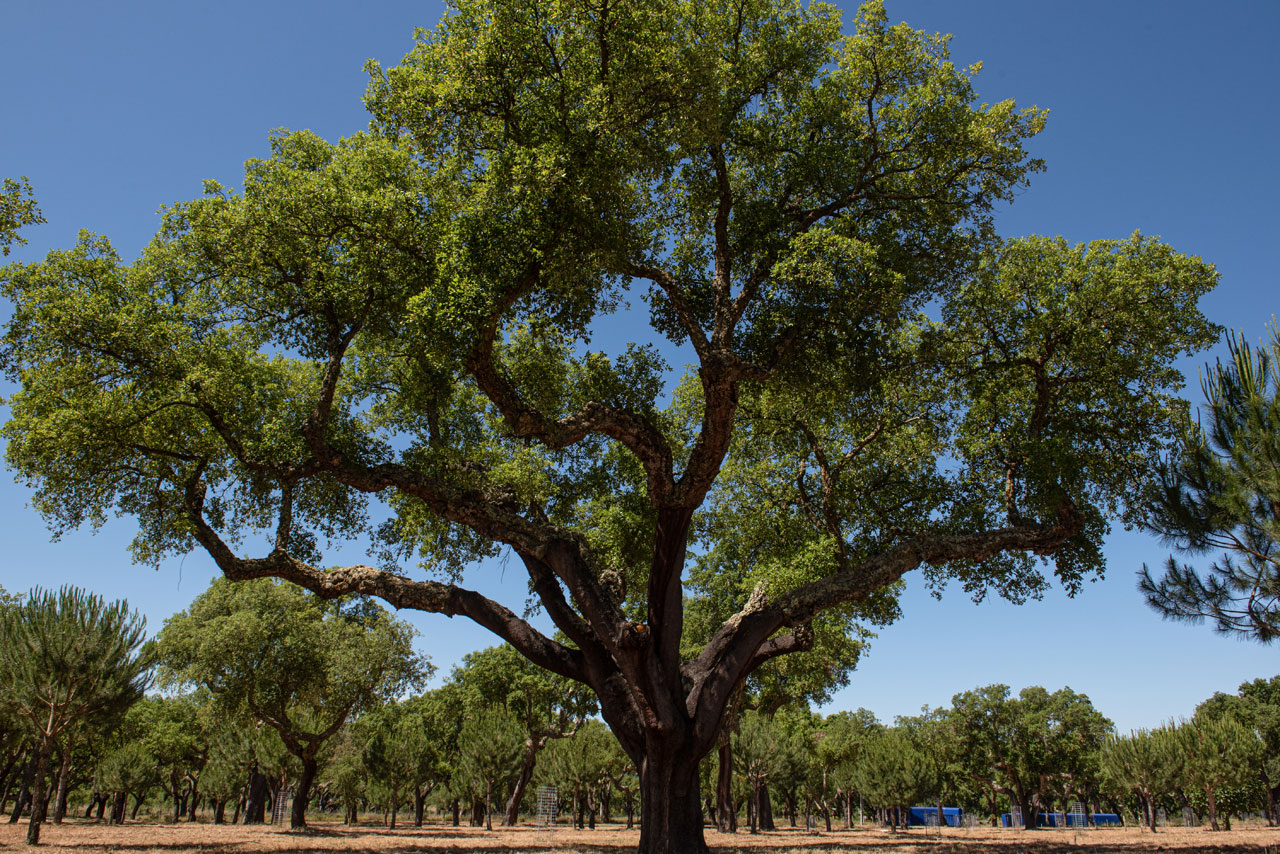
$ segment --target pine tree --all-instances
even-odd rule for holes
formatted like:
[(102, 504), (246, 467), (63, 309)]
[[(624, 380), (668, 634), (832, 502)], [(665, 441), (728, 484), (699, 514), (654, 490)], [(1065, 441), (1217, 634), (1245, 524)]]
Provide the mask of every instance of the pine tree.
[(115, 716), (141, 697), (149, 680), (150, 654), (142, 650), (145, 621), (122, 600), (108, 604), (100, 597), (67, 585), (55, 593), (36, 589), (19, 605), (0, 610), (0, 683), (10, 687), (10, 707), (17, 716), (29, 724), (37, 740), (37, 760), (27, 843), (37, 845), (45, 808), (49, 760), (65, 733), (76, 723)]
[(1280, 327), (1271, 326), (1269, 346), (1251, 347), (1242, 336), (1229, 336), (1230, 361), (1216, 364), (1201, 383), (1208, 405), (1202, 412), (1202, 422), (1185, 421), (1177, 453), (1165, 463), (1148, 525), (1184, 553), (1201, 554), (1221, 550), (1221, 556), (1203, 572), (1169, 557), (1164, 576), (1157, 581), (1144, 565), (1139, 585), (1151, 606), (1168, 618), (1197, 622), (1210, 618), (1219, 632), (1236, 634), (1268, 644), (1280, 636), (1280, 461)]
[(494, 799), (500, 796), (507, 783), (513, 780), (519, 770), (524, 748), (524, 731), (517, 719), (507, 710), (496, 707), (484, 711), (467, 720), (463, 725), (459, 738), (460, 755), (454, 777), (454, 785), (484, 804), (484, 822), (486, 829), (492, 830), (492, 814)]
[(1185, 723), (1179, 728), (1183, 754), (1186, 758), (1184, 778), (1188, 787), (1203, 791), (1206, 795), (1211, 828), (1215, 831), (1220, 830), (1218, 795), (1224, 790), (1258, 784), (1254, 771), (1262, 746), (1256, 734), (1230, 715), (1197, 714), (1191, 721)]
[(1099, 754), (1099, 762), (1103, 778), (1113, 790), (1138, 796), (1145, 814), (1143, 818), (1152, 832), (1156, 832), (1156, 798), (1177, 788), (1183, 769), (1183, 739), (1174, 727), (1161, 727), (1153, 730), (1137, 730), (1126, 736), (1116, 736), (1107, 740)]

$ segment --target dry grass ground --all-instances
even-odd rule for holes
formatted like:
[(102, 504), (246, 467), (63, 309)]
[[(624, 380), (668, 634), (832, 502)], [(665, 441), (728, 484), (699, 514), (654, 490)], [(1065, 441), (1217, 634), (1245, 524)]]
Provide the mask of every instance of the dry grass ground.
[[(76, 819), (59, 826), (47, 825), (42, 831), (41, 851), (50, 854), (190, 854), (209, 852), (240, 854), (273, 854), (277, 852), (349, 852), (353, 854), (409, 854), (413, 852), (559, 852), (585, 854), (622, 854), (635, 849), (639, 833), (611, 826), (582, 832), (560, 828), (551, 833), (532, 827), (490, 831), (442, 826), (385, 828), (365, 825), (354, 829), (326, 823), (306, 832), (294, 833), (278, 828), (199, 824), (129, 824), (118, 828)], [(1215, 834), (1206, 829), (1163, 829), (1155, 835), (1135, 828), (1088, 830), (1048, 830), (944, 829), (941, 834), (919, 828), (903, 833), (867, 828), (820, 833), (785, 830), (753, 836), (744, 832), (729, 836), (709, 831), (706, 838), (713, 851), (758, 854), (860, 852), (872, 854), (1046, 854), (1121, 852), (1152, 852), (1280, 854), (1280, 829), (1249, 827)], [(24, 850), (25, 822), (16, 825), (0, 824), (0, 852)]]

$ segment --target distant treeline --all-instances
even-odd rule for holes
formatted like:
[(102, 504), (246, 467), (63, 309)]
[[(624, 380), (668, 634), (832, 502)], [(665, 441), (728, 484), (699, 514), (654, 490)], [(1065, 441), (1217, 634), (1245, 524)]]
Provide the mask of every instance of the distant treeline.
[[(538, 810), (537, 790), (553, 786), (560, 819), (581, 826), (637, 820), (639, 780), (633, 763), (597, 715), (596, 699), (587, 688), (538, 669), (506, 645), (471, 653), (438, 689), (420, 690), (432, 666), (412, 650), (412, 629), (365, 599), (325, 603), (291, 585), (266, 580), (233, 585), (219, 580), (145, 645), (138, 616), (76, 590), (0, 599), (0, 806), (15, 823), (22, 814), (58, 822), (71, 811), (117, 824), (159, 810), (173, 821), (264, 822), (284, 805), (295, 827), (320, 810), (351, 823), (438, 820), (482, 826), (526, 820)], [(865, 709), (821, 715), (804, 702), (767, 698), (748, 684), (726, 715), (720, 745), (702, 764), (703, 817), (724, 830), (766, 830), (816, 819), (824, 825), (904, 821), (910, 805), (959, 806), (973, 819), (994, 823), (1002, 812), (1107, 811), (1154, 828), (1159, 810), (1218, 829), (1244, 813), (1262, 812), (1274, 824), (1280, 776), (1280, 680), (1279, 676), (1242, 685), (1238, 694), (1208, 697), (1191, 719), (1121, 736), (1083, 693), (1032, 686), (1015, 696), (1002, 684), (955, 695), (951, 705), (885, 724)], [(160, 693), (142, 694), (152, 678)]]

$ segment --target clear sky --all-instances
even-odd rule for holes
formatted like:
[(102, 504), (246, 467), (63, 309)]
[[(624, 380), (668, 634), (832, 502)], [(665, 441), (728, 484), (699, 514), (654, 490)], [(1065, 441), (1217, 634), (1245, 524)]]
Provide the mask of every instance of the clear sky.
[[(1049, 167), (999, 220), (1004, 235), (1061, 234), (1074, 241), (1120, 237), (1139, 229), (1217, 264), (1223, 283), (1203, 304), (1209, 318), (1258, 339), (1278, 307), (1276, 273), (1280, 240), (1280, 126), (1274, 94), (1280, 63), (1272, 38), (1280, 28), (1280, 5), (1273, 2), (1159, 3), (888, 0), (890, 16), (924, 29), (953, 33), (956, 63), (984, 62), (976, 89), (987, 102), (1009, 98), (1051, 109), (1049, 127), (1032, 145)], [(73, 242), (79, 228), (107, 234), (128, 259), (154, 234), (159, 205), (198, 196), (205, 177), (238, 186), (243, 159), (266, 155), (269, 130), (308, 128), (331, 140), (364, 128), (362, 63), (371, 57), (392, 65), (411, 47), (414, 26), (433, 27), (443, 8), (432, 2), (349, 2), (72, 2), (17, 0), (5, 4), (0, 71), (0, 176), (28, 175), (48, 220), (9, 260), (32, 260)], [(1108, 575), (1071, 600), (1058, 590), (1020, 608), (995, 600), (976, 606), (955, 590), (938, 602), (911, 584), (901, 621), (883, 631), (833, 708), (866, 706), (885, 719), (948, 703), (954, 693), (992, 682), (1082, 690), (1123, 730), (1190, 713), (1199, 700), (1249, 679), (1280, 674), (1280, 651), (1214, 635), (1208, 628), (1164, 623), (1144, 606), (1135, 588), (1135, 571), (1145, 562), (1159, 564), (1169, 552), (1148, 535), (1117, 531), (1107, 542)], [(114, 599), (123, 596), (146, 614), (153, 630), (205, 588), (214, 571), (208, 558), (196, 553), (156, 569), (131, 565), (125, 548), (132, 531), (129, 520), (114, 521), (96, 536), (80, 531), (53, 545), (38, 516), (27, 507), (28, 490), (0, 477), (0, 514), (4, 532), (0, 585), (11, 591), (74, 582)], [(466, 621), (408, 614), (423, 633), (418, 645), (445, 671), (469, 651), (495, 640)], [(480, 568), (481, 588), (518, 606), (525, 596), (523, 574), (515, 562)], [(1191, 379), (1187, 394), (1198, 399), (1198, 357), (1180, 364)], [(362, 558), (356, 548), (333, 559)]]

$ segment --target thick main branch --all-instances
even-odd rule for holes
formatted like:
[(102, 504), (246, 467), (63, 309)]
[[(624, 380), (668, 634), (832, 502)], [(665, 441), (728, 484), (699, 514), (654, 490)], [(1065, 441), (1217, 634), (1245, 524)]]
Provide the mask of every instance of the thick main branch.
[(968, 534), (920, 536), (880, 553), (859, 565), (800, 586), (768, 602), (754, 595), (741, 612), (726, 622), (695, 660), (684, 666), (685, 675), (698, 689), (690, 695), (691, 715), (711, 715), (727, 698), (729, 693), (745, 677), (772, 635), (785, 626), (804, 626), (818, 613), (842, 603), (862, 600), (924, 564), (938, 565), (952, 561), (980, 561), (1008, 551), (1028, 551), (1040, 554), (1051, 554), (1084, 529), (1084, 519), (1069, 500), (1064, 499), (1053, 524), (1004, 528)]
[(462, 614), (498, 635), (539, 666), (568, 678), (586, 682), (587, 676), (581, 653), (547, 638), (504, 606), (468, 589), (433, 581), (415, 581), (388, 571), (362, 565), (323, 570), (299, 560), (277, 546), (264, 558), (243, 558), (235, 554), (204, 518), (205, 487), (198, 472), (187, 481), (185, 492), (185, 512), (195, 538), (210, 555), (227, 578), (234, 581), (271, 577), (288, 580), (326, 599), (352, 594), (376, 596), (398, 609), (406, 608), (452, 616)]

